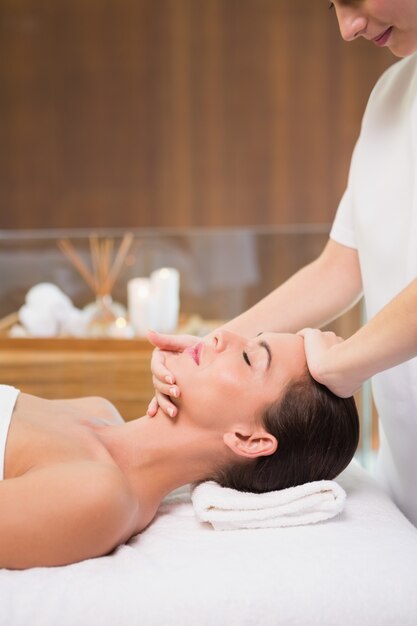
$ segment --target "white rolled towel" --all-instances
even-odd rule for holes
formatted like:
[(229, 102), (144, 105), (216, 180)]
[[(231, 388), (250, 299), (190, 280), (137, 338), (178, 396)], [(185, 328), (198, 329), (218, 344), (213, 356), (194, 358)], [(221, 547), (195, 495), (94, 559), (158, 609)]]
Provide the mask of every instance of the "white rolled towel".
[(84, 336), (87, 322), (85, 313), (75, 307), (69, 297), (59, 289), (56, 285), (49, 283), (39, 283), (30, 289), (26, 295), (25, 303), (20, 309), (18, 314), (20, 322), (29, 335), (35, 337), (54, 337), (63, 334), (68, 334), (72, 336)]
[(294, 526), (310, 524), (332, 518), (343, 510), (346, 494), (342, 487), (334, 481), (323, 480), (303, 484), (298, 486), (276, 491), (259, 494), (238, 491), (222, 487), (213, 481), (202, 482), (193, 488), (191, 496), (192, 502), (196, 516), (201, 522), (209, 522), (215, 530), (249, 529)]

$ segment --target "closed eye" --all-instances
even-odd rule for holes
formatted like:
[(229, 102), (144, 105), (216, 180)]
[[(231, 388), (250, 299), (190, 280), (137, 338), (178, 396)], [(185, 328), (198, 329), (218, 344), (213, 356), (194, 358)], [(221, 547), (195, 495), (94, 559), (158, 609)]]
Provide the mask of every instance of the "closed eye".
[(251, 366), (251, 363), (248, 356), (247, 352), (243, 351), (243, 357), (246, 363), (250, 366)]

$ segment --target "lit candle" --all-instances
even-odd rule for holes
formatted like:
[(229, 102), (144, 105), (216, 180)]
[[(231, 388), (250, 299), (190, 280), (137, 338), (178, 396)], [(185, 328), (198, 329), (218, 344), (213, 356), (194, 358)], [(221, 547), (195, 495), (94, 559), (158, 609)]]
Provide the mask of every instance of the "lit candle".
[(170, 333), (175, 331), (178, 325), (180, 276), (178, 270), (171, 268), (161, 268), (152, 272), (150, 281), (151, 285), (150, 323), (152, 328), (159, 332)]
[(128, 323), (124, 317), (119, 317), (109, 326), (107, 334), (109, 337), (121, 339), (132, 339), (135, 333), (132, 325)]
[(145, 336), (150, 326), (150, 289), (151, 283), (149, 278), (133, 278), (128, 283), (128, 304), (129, 318), (136, 334), (140, 336)]

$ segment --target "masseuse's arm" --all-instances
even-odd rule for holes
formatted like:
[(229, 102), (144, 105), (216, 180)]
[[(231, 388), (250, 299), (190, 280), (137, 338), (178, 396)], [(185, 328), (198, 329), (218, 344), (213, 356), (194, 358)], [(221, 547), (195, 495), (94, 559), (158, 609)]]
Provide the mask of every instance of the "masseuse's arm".
[(262, 300), (242, 314), (225, 324), (225, 328), (251, 338), (261, 331), (286, 332), (296, 332), (307, 325), (313, 327), (321, 327), (351, 308), (358, 300), (363, 292), (357, 251), (329, 239), (322, 253), (317, 259), (300, 270)]
[(0, 568), (21, 569), (39, 566), (53, 566), (62, 565), (105, 554), (127, 538), (133, 510), (121, 475), (110, 466), (86, 462), (66, 463), (31, 471), (19, 477), (0, 481)]
[(348, 339), (341, 342), (331, 333), (325, 333), (312, 329), (303, 330), (308, 365), (313, 377), (341, 397), (347, 397), (353, 394), (363, 382), (375, 374), (405, 361), (417, 355), (417, 278), (384, 307), (380, 312)]
[[(251, 338), (261, 331), (296, 332), (307, 325), (318, 327), (322, 326), (352, 307), (362, 294), (362, 284), (357, 252), (353, 249), (329, 240), (321, 255), (314, 261), (303, 268), (258, 303), (244, 313), (225, 324), (224, 328)], [(160, 350), (154, 351), (151, 367), (157, 397), (151, 401), (148, 411), (149, 415), (155, 415), (159, 405), (165, 413), (174, 416), (177, 410), (168, 398), (180, 393), (174, 378), (164, 365), (164, 350), (182, 350), (191, 343), (195, 343), (196, 337), (159, 336), (153, 332), (149, 338)]]

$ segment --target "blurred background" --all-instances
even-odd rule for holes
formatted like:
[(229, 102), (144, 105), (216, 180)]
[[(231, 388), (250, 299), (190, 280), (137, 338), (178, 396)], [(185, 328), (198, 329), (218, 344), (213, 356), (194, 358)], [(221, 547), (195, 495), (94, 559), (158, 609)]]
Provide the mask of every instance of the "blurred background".
[[(388, 51), (377, 49), (361, 39), (349, 44), (340, 40), (335, 13), (324, 0), (0, 0), (0, 315), (5, 316), (19, 309), (30, 286), (46, 280), (56, 283), (80, 307), (92, 298), (87, 287), (57, 248), (57, 239), (69, 236), (87, 262), (89, 234), (93, 231), (119, 241), (126, 229), (136, 235), (128, 268), (112, 294), (120, 301), (126, 301), (126, 281), (163, 265), (177, 267), (181, 274), (181, 315), (199, 315), (206, 319), (229, 319), (247, 308), (321, 252), (347, 179), (350, 160), (367, 99), (378, 77), (395, 60)], [(362, 459), (369, 466), (378, 443), (376, 417), (367, 386), (358, 397), (362, 418)], [(348, 336), (357, 328), (364, 313), (359, 306), (331, 326), (339, 335)], [(66, 374), (56, 373), (55, 387), (33, 390), (33, 369), (22, 386), (47, 397), (61, 397)], [(122, 406), (134, 386), (125, 382), (116, 401)], [(103, 393), (97, 385), (102, 374), (94, 380), (88, 376), (88, 392)], [(114, 391), (115, 364), (102, 370), (114, 377), (105, 390)], [(143, 376), (148, 376), (149, 353), (145, 355)], [(81, 381), (70, 393), (79, 393)], [(3, 362), (10, 364), (12, 351)]]
[(107, 227), (222, 227), (330, 222), (346, 183), (350, 158), (366, 102), (377, 77), (395, 60), (388, 51), (377, 49), (360, 40), (348, 45), (340, 39), (335, 15), (322, 0), (0, 0), (0, 229)]

